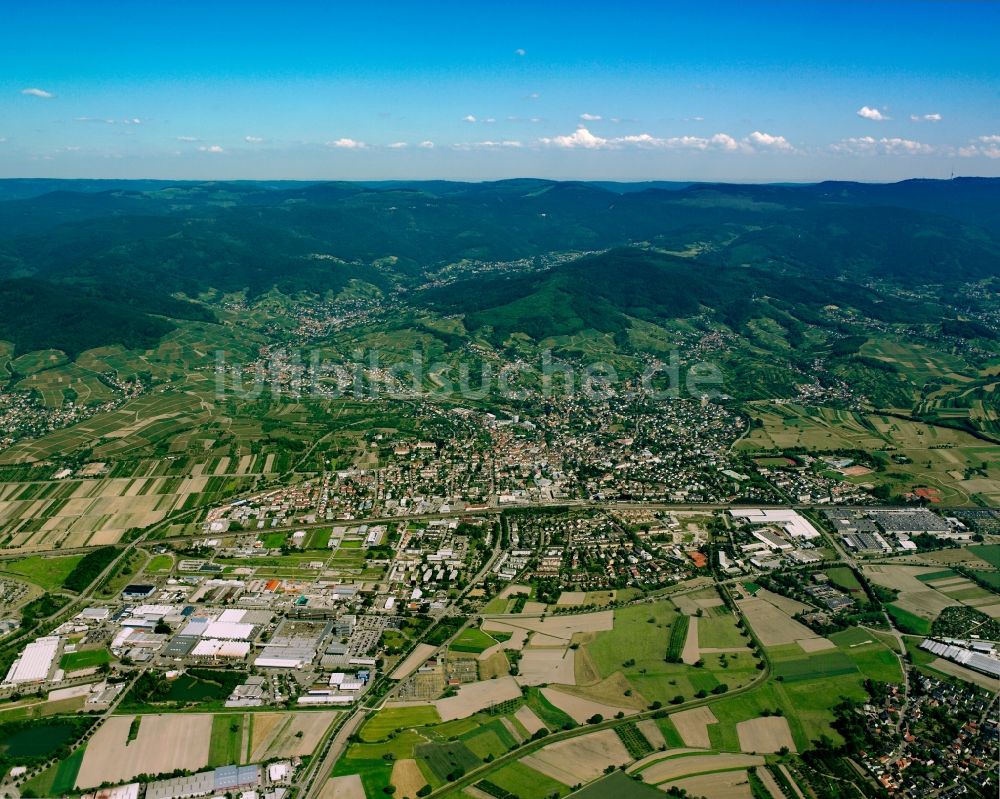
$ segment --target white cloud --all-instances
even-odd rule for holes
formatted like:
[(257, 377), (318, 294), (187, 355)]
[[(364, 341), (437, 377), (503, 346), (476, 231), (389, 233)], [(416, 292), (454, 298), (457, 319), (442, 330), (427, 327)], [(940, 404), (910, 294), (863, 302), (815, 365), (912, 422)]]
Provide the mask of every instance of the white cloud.
[(755, 131), (749, 135), (748, 140), (753, 146), (765, 149), (774, 150), (790, 151), (794, 149), (784, 136), (777, 135), (773, 135), (757, 131)]
[(733, 151), (740, 149), (740, 145), (733, 137), (723, 133), (717, 133), (712, 136), (709, 141), (711, 145), (721, 148), (728, 151)]
[(388, 149), (404, 149), (408, 147), (408, 143), (400, 141), (398, 142), (394, 142), (387, 145)]
[(21, 94), (24, 95), (32, 96), (44, 99), (51, 99), (55, 97), (55, 94), (39, 88), (26, 88), (21, 90)]
[(496, 122), (496, 118), (490, 117), (482, 120), (483, 123), (487, 124), (491, 124)]
[(714, 151), (751, 153), (758, 149), (767, 150), (793, 151), (794, 147), (784, 137), (756, 131), (740, 141), (728, 134), (720, 132), (708, 137), (687, 135), (665, 138), (657, 137), (647, 133), (632, 134), (610, 138), (598, 137), (582, 125), (572, 134), (539, 139), (542, 145), (564, 149), (620, 149), (630, 147), (646, 149)]
[(644, 146), (663, 146), (664, 140), (652, 136), (646, 133), (624, 136), (611, 140), (614, 142)]
[(963, 157), (977, 157), (981, 156), (993, 159), (1000, 159), (1000, 135), (993, 134), (981, 136), (974, 140), (969, 146), (960, 148), (959, 147), (958, 154)]
[(111, 119), (104, 119), (86, 116), (79, 117), (75, 117), (73, 120), (77, 122), (90, 123), (115, 124), (115, 120)]
[(244, 138), (245, 141), (252, 144), (257, 143), (261, 143), (265, 140), (261, 137), (259, 137), (250, 135), (246, 135)]
[(860, 117), (874, 121), (885, 121), (892, 118), (882, 113), (879, 109), (866, 106), (864, 106), (855, 113)]
[(130, 118), (125, 120), (124, 118), (123, 123), (127, 125), (138, 125), (142, 124), (142, 120), (138, 118)]
[(922, 115), (912, 114), (910, 117), (911, 120), (917, 122), (923, 121), (938, 122), (943, 119), (942, 115), (938, 113), (931, 113)]
[(935, 152), (935, 147), (918, 141), (894, 137), (890, 138), (884, 137), (877, 139), (870, 136), (845, 138), (836, 144), (831, 145), (831, 149), (836, 152), (852, 154), (910, 155), (925, 155)]
[(528, 95), (527, 94), (527, 99), (536, 100), (534, 99), (539, 99), (540, 95), (538, 92), (533, 92)]
[(201, 140), (197, 137), (189, 136), (177, 136), (176, 139), (183, 142), (197, 142)]
[(333, 141), (327, 142), (327, 146), (328, 146), (340, 149), (365, 149), (367, 146), (364, 142), (345, 137)]
[(462, 118), (462, 121), (470, 123), (475, 123), (477, 120), (475, 116), (470, 114)]
[(515, 52), (515, 54), (522, 57), (526, 55), (526, 50), (522, 48), (517, 48), (514, 52)]
[(463, 143), (459, 143), (452, 145), (453, 149), (462, 151), (479, 150), (518, 149), (523, 147), (523, 143), (516, 140), (504, 140), (500, 141), (488, 140), (483, 141)]
[(598, 121), (602, 119), (602, 116), (588, 113), (580, 113), (580, 119), (586, 121)]
[(593, 135), (587, 128), (581, 125), (573, 134), (540, 139), (543, 144), (565, 149), (581, 148), (586, 149), (599, 149), (607, 147), (611, 144), (610, 140)]
[(202, 152), (213, 153), (221, 153), (225, 152), (223, 147), (216, 145), (210, 145), (208, 146), (201, 146), (197, 149)]
[(433, 141), (428, 140), (424, 140), (419, 143), (418, 147), (425, 149), (433, 149), (435, 145)]

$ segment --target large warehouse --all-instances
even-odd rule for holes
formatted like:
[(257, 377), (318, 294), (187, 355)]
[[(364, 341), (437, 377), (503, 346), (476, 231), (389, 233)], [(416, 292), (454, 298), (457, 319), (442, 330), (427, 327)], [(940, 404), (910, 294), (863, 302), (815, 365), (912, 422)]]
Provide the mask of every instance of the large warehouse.
[(13, 663), (5, 680), (6, 684), (19, 684), (46, 681), (60, 645), (60, 639), (57, 635), (39, 638), (27, 645), (21, 654)]

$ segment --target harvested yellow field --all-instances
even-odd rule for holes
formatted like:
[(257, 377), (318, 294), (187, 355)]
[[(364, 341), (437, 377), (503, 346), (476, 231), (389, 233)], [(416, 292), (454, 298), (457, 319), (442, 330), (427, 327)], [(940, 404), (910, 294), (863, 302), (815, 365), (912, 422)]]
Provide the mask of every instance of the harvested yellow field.
[(354, 774), (345, 776), (335, 777), (328, 780), (319, 795), (319, 799), (366, 799), (366, 795), (359, 775)]
[(769, 716), (738, 722), (736, 728), (741, 750), (745, 752), (764, 753), (776, 753), (783, 747), (787, 747), (790, 751), (796, 751), (787, 720), (784, 716)]
[(755, 595), (756, 598), (765, 600), (789, 615), (794, 615), (800, 612), (807, 612), (812, 609), (809, 605), (773, 592), (763, 588), (760, 588)]
[(666, 742), (662, 731), (653, 719), (646, 719), (635, 723), (638, 729), (654, 749), (666, 746)]
[(514, 678), (509, 676), (466, 684), (459, 687), (455, 696), (437, 700), (434, 704), (443, 722), (468, 717), (481, 710), (488, 708), (493, 704), (520, 697), (522, 695), (520, 686)]
[(683, 711), (673, 714), (669, 717), (680, 735), (686, 746), (698, 748), (710, 748), (708, 725), (718, 723), (714, 714), (709, 707), (700, 707), (694, 709)]
[(510, 598), (518, 594), (530, 595), (531, 591), (531, 586), (522, 584), (511, 584), (507, 586), (500, 592), (499, 597), (504, 598)]
[(632, 758), (614, 730), (603, 730), (545, 746), (535, 753), (522, 758), (520, 762), (568, 786), (596, 779), (609, 766), (617, 766), (629, 763)]
[[(659, 785), (662, 789), (667, 790), (674, 787), (686, 791), (688, 796), (700, 796), (706, 799), (754, 799), (746, 771), (740, 770), (711, 774), (704, 774)], [(774, 796), (784, 796), (780, 792)]]
[(531, 686), (553, 683), (575, 685), (576, 681), (574, 666), (575, 652), (564, 645), (559, 648), (537, 648), (530, 646), (524, 649), (518, 665), (518, 674), (516, 678), (519, 684)]
[(265, 741), (270, 740), (274, 733), (284, 720), (284, 714), (280, 713), (255, 713), (252, 717), (251, 753), (257, 751)]
[(688, 665), (692, 665), (700, 659), (698, 631), (698, 616), (692, 616), (689, 620), (686, 640), (682, 652), (681, 658), (683, 662)]
[(276, 758), (295, 757), (313, 753), (325, 733), (336, 717), (336, 712), (327, 711), (323, 712), (302, 712), (286, 714), (264, 714), (279, 716), (280, 723), (270, 729), (266, 736), (257, 736), (257, 717), (262, 714), (256, 714), (254, 720), (254, 740), (251, 761), (256, 762)]
[(774, 646), (791, 643), (798, 640), (817, 637), (810, 629), (791, 618), (787, 613), (768, 601), (755, 597), (738, 601), (738, 605), (764, 646)]
[(651, 784), (659, 784), (694, 775), (727, 770), (744, 769), (754, 766), (763, 766), (765, 761), (763, 757), (745, 754), (728, 754), (694, 755), (663, 760), (657, 762), (641, 771), (644, 781)]
[(396, 787), (396, 794), (403, 797), (416, 797), (419, 790), (425, 786), (427, 782), (414, 759), (400, 759), (394, 763), (391, 774), (390, 783)]
[(836, 645), (828, 639), (817, 637), (813, 638), (797, 639), (796, 642), (803, 651), (808, 653), (837, 648)]
[(600, 715), (607, 719), (613, 718), (619, 711), (629, 715), (636, 713), (636, 709), (627, 707), (604, 704), (549, 687), (541, 688), (542, 694), (554, 705), (579, 723), (583, 723), (596, 714)]
[(399, 680), (404, 679), (409, 676), (414, 672), (436, 651), (436, 647), (424, 643), (418, 645), (409, 656), (398, 665), (390, 675), (390, 679)]
[(586, 599), (586, 592), (580, 591), (563, 591), (560, 595), (556, 603), (559, 606), (571, 606), (580, 605), (584, 603)]
[(514, 717), (524, 728), (531, 735), (542, 729), (547, 729), (543, 723), (532, 709), (526, 705), (523, 705), (515, 712)]
[(480, 680), (489, 680), (495, 677), (507, 676), (509, 673), (509, 663), (506, 657), (502, 651), (494, 651), (492, 654), (484, 658), (480, 654), (478, 666), (478, 675)]
[(613, 630), (614, 611), (599, 611), (601, 612), (573, 615), (564, 615), (544, 618), (521, 618), (517, 616), (505, 616), (501, 622), (490, 620), (483, 625), (484, 630), (520, 629), (548, 636), (555, 639), (560, 639), (568, 645), (575, 634)]
[(207, 766), (212, 727), (212, 716), (208, 714), (143, 715), (135, 740), (129, 742), (128, 737), (134, 716), (114, 716), (109, 718), (94, 735), (87, 747), (76, 781), (76, 788), (96, 788), (103, 782), (127, 782), (142, 773), (162, 773), (182, 769), (196, 771)]

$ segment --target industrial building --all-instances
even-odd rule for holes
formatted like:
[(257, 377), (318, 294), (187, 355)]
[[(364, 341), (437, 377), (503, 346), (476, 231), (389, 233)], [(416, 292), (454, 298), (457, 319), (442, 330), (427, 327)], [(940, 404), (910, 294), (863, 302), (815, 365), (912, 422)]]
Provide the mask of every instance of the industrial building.
[(27, 645), (18, 658), (13, 662), (4, 682), (8, 684), (21, 684), (39, 682), (43, 682), (47, 679), (59, 649), (61, 639), (57, 636), (48, 636), (39, 638)]
[(732, 518), (754, 525), (770, 525), (780, 528), (793, 538), (811, 539), (818, 538), (820, 534), (811, 523), (794, 510), (790, 509), (767, 509), (749, 508), (747, 509), (733, 509), (729, 511)]
[(1000, 678), (1000, 660), (997, 656), (991, 643), (950, 639), (937, 640), (931, 639), (926, 639), (920, 644), (920, 648), (946, 659), (995, 678)]

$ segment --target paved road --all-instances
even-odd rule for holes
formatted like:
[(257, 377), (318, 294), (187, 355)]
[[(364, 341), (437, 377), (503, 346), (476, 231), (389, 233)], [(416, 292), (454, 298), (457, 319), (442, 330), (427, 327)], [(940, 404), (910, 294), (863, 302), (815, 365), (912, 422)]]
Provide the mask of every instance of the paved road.
[[(349, 737), (357, 731), (368, 717), (374, 713), (395, 695), (401, 683), (397, 683), (376, 702), (370, 705), (364, 704), (356, 708), (336, 729), (319, 757), (314, 760), (308, 772), (304, 775), (300, 791), (303, 799), (315, 799), (323, 789), (333, 768), (346, 749)], [(485, 578), (501, 554), (500, 545), (500, 535), (493, 543), (493, 549), (481, 568), (458, 597), (449, 606), (454, 608), (479, 583)], [(459, 635), (470, 623), (468, 619), (465, 624), (455, 632), (442, 647), (447, 647), (451, 640)], [(385, 675), (380, 679), (389, 679)]]

